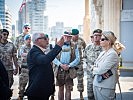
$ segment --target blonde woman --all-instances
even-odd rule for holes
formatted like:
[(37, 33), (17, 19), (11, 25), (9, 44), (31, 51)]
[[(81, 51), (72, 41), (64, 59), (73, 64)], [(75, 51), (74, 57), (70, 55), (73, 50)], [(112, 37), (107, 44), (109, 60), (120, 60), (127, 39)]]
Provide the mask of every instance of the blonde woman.
[(114, 48), (113, 47), (114, 44), (116, 40), (116, 38), (113, 32), (109, 31), (105, 31), (107, 32), (103, 32), (102, 35), (101, 39), (100, 44), (102, 47), (103, 48), (103, 52), (101, 52), (99, 56), (95, 62), (95, 65), (93, 69), (94, 79), (93, 84), (93, 88), (95, 99), (96, 100), (114, 100), (115, 98), (115, 89), (117, 81), (117, 69), (119, 61), (118, 55)]

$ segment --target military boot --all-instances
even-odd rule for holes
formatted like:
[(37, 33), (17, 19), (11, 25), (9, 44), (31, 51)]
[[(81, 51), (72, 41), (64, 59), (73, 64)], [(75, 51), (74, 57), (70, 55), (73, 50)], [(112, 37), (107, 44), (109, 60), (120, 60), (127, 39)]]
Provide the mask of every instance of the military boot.
[(80, 100), (84, 100), (82, 92), (80, 92)]

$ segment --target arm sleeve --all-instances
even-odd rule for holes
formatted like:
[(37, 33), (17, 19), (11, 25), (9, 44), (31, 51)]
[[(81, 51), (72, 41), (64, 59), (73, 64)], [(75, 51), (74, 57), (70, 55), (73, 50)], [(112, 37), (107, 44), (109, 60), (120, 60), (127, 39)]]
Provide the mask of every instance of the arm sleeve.
[(17, 54), (17, 50), (15, 46), (13, 44), (13, 55), (12, 53), (13, 57), (13, 61), (16, 68), (18, 68), (19, 67), (18, 62)]
[(42, 54), (42, 53), (34, 51), (30, 53), (31, 57), (35, 62), (35, 63), (42, 64), (48, 64), (52, 62), (59, 53), (61, 51), (61, 47), (57, 45), (55, 45), (55, 47), (49, 52), (45, 55)]
[(53, 60), (53, 63), (59, 67), (59, 65), (63, 64), (56, 58)]
[(94, 67), (93, 72), (93, 74), (99, 74), (100, 75), (105, 73), (110, 69), (113, 67), (117, 66), (118, 64), (118, 58), (117, 54), (113, 53), (110, 53), (106, 58), (104, 62), (100, 65), (97, 66), (99, 67)]

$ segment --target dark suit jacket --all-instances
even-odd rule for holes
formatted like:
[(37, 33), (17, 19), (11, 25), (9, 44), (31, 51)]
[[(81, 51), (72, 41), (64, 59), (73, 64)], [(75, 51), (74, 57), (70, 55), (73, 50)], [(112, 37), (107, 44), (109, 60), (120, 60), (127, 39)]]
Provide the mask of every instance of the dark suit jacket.
[(10, 88), (9, 87), (9, 83), (8, 74), (4, 66), (1, 61), (0, 59), (0, 100), (7, 100), (12, 96), (12, 92)]
[(52, 95), (50, 94), (54, 93), (54, 76), (52, 67), (51, 63), (61, 50), (61, 47), (57, 45), (55, 45), (55, 46), (49, 53), (45, 55), (41, 49), (34, 45), (32, 49), (29, 52), (27, 56), (27, 62), (29, 70), (29, 81), (28, 88), (26, 90), (26, 94), (27, 96), (42, 97), (46, 95)]

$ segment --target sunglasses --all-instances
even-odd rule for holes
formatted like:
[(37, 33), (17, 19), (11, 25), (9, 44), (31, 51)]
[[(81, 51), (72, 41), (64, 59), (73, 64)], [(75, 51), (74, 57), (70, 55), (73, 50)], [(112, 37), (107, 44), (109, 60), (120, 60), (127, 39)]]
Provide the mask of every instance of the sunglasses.
[(3, 34), (4, 36), (8, 36), (10, 34)]
[(31, 29), (29, 27), (25, 27), (25, 29)]
[(42, 39), (47, 40), (47, 38), (45, 37), (40, 37), (37, 39)]
[(109, 39), (105, 37), (106, 38), (101, 38), (101, 41), (104, 41)]

